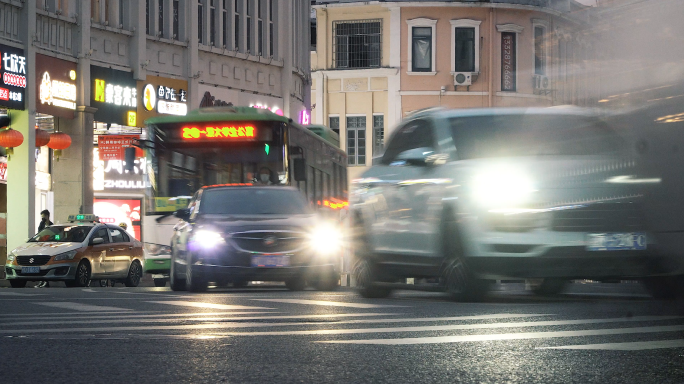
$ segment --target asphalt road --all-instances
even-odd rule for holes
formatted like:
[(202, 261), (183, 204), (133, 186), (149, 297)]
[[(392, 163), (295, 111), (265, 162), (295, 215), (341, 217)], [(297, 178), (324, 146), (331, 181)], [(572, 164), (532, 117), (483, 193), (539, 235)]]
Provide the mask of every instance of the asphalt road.
[(290, 292), (281, 288), (216, 289), (204, 294), (175, 293), (166, 288), (99, 288), (0, 289), (0, 383), (260, 383), (459, 383), (684, 383), (684, 303), (655, 301), (645, 296), (635, 284), (608, 285), (574, 285), (569, 294), (553, 298), (538, 298), (522, 290), (522, 286), (506, 286), (482, 303), (454, 303), (435, 293), (401, 291), (387, 299), (360, 299), (354, 292), (342, 289), (335, 292)]

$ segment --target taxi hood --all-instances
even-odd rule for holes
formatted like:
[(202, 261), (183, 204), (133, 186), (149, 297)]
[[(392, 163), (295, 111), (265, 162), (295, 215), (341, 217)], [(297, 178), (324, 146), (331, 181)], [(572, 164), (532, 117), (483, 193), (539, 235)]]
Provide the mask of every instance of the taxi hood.
[(51, 256), (56, 255), (83, 247), (83, 243), (75, 242), (28, 242), (16, 248), (12, 251), (16, 256), (33, 256), (40, 255)]

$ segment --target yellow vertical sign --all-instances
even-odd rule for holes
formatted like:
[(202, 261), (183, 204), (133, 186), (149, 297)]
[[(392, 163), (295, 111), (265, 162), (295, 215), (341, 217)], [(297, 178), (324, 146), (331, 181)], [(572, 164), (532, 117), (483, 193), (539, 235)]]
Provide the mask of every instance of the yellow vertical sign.
[(137, 122), (137, 116), (136, 112), (130, 111), (129, 110), (127, 117), (128, 122), (128, 126), (135, 127)]
[(101, 102), (105, 102), (105, 81), (103, 80), (96, 79), (95, 82), (95, 101)]

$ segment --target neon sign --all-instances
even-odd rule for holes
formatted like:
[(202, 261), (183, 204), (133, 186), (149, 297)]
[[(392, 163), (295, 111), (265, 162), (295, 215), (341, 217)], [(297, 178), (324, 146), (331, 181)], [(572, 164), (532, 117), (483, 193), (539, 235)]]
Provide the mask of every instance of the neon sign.
[(56, 80), (51, 80), (50, 75), (46, 70), (43, 75), (39, 91), (39, 98), (42, 104), (46, 104), (69, 109), (74, 110), (76, 109), (76, 96), (77, 92), (76, 85)]
[(217, 139), (226, 138), (230, 139), (239, 138), (255, 138), (256, 131), (253, 126), (229, 126), (225, 127), (206, 127), (203, 129), (196, 127), (182, 127), (182, 138), (185, 140), (196, 140), (204, 138)]
[(300, 112), (299, 119), (299, 123), (303, 125), (309, 125), (310, 123), (311, 117), (308, 111), (306, 110), (304, 110)]
[(282, 110), (275, 106), (274, 106), (270, 108), (268, 106), (260, 104), (251, 104), (250, 107), (260, 109), (266, 109), (280, 116), (284, 116), (284, 114)]

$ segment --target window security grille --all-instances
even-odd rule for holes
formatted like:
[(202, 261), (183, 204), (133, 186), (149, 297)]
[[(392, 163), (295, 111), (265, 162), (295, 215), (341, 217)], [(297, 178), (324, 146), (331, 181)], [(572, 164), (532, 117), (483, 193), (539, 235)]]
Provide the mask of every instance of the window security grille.
[(333, 35), (335, 40), (333, 46), (333, 63), (335, 68), (372, 68), (381, 66), (382, 52), (382, 20), (360, 20), (358, 21), (333, 22)]

